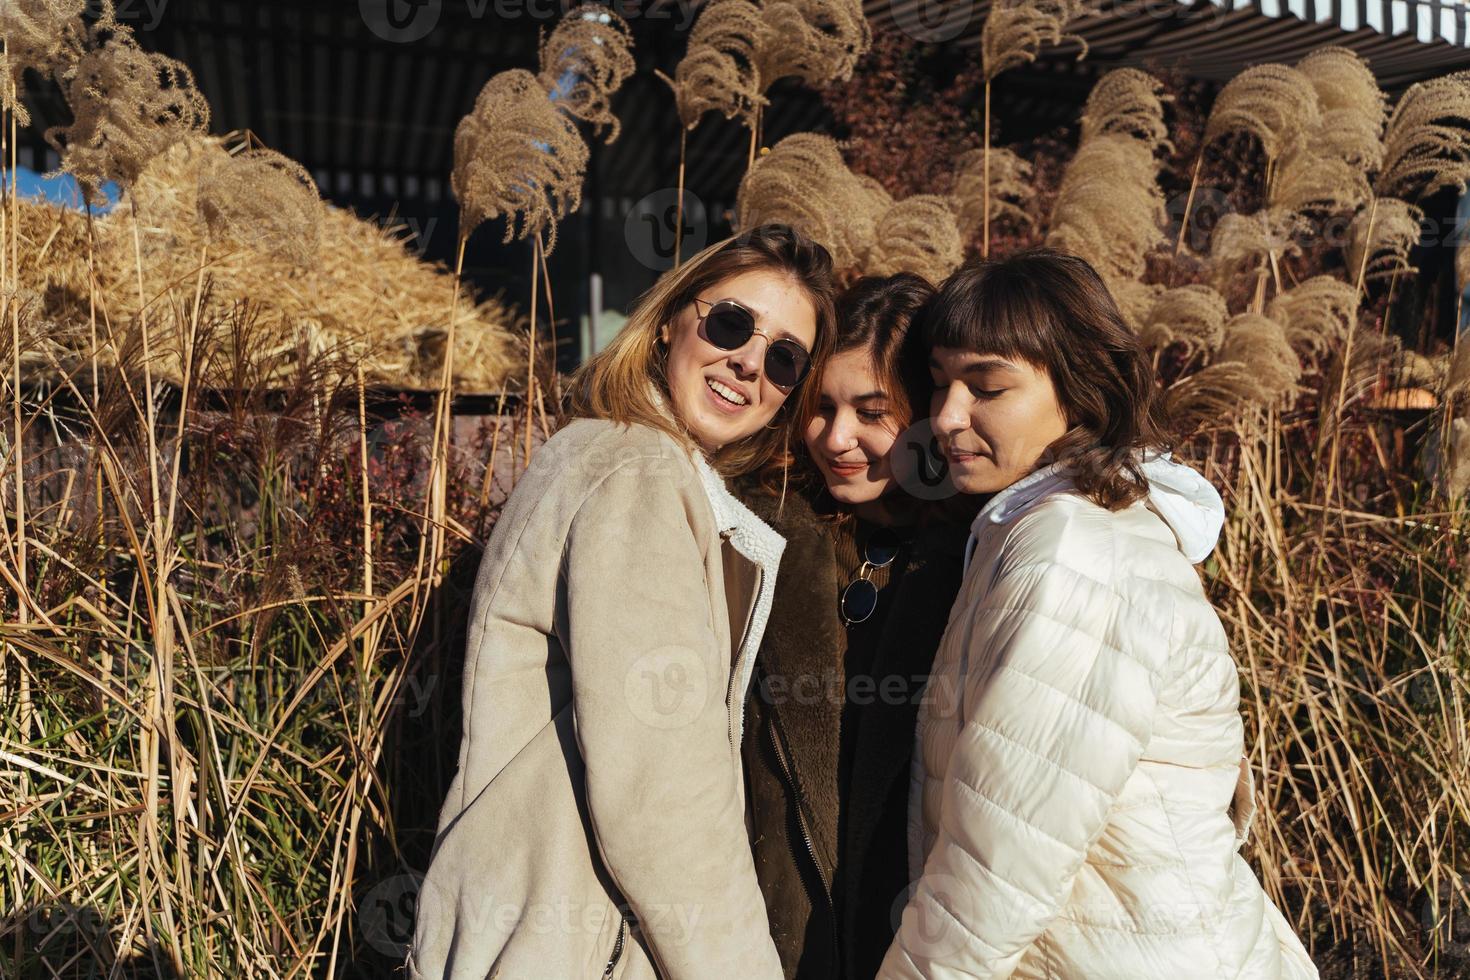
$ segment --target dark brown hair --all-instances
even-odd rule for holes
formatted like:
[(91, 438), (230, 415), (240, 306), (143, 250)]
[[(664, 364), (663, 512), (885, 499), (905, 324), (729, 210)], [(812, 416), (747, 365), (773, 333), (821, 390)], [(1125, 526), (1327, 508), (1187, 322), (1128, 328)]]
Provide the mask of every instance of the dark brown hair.
[(758, 470), (774, 462), (779, 469), (787, 456), (791, 437), (800, 438), (800, 425), (817, 404), (820, 388), (816, 377), (831, 354), (835, 341), (835, 284), (830, 256), (826, 248), (787, 226), (762, 225), (709, 246), (663, 276), (636, 301), (626, 324), (605, 348), (580, 366), (571, 381), (571, 417), (605, 418), (621, 423), (640, 423), (661, 429), (697, 452), (699, 445), (680, 420), (670, 419), (650, 399), (648, 387), (650, 380), (665, 397), (669, 396), (666, 367), (668, 348), (659, 342), (659, 330), (704, 290), (726, 279), (753, 270), (767, 270), (788, 275), (798, 283), (814, 308), (816, 324), (810, 371), (780, 409), (773, 424), (714, 453), (712, 465), (726, 477)]
[(1102, 279), (1084, 259), (1048, 248), (1031, 248), (961, 268), (943, 284), (921, 326), (924, 345), (968, 350), (1027, 362), (1049, 374), (1069, 429), (1049, 447), (1042, 461), (1064, 460), (1072, 467), (1077, 490), (1101, 506), (1115, 511), (1147, 495), (1148, 482), (1138, 467), (1136, 450), (1169, 451), (1174, 445), (1150, 361), (1136, 335), (1127, 327)]
[[(836, 304), (836, 337), (832, 355), (855, 350), (869, 350), (874, 375), (889, 398), (890, 410), (904, 428), (913, 422), (914, 406), (923, 407), (927, 393), (917, 378), (922, 371), (922, 382), (929, 381), (921, 359), (914, 356), (914, 344), (906, 342), (912, 325), (935, 290), (924, 278), (911, 272), (886, 276), (867, 276), (857, 279), (843, 291)], [(806, 452), (804, 430), (818, 410), (822, 383), (829, 361), (825, 361), (807, 378), (809, 400), (803, 400), (793, 428), (793, 441), (787, 453), (775, 455), (747, 485), (751, 491), (779, 495), (794, 489), (827, 506), (832, 501), (822, 500), (825, 483)]]

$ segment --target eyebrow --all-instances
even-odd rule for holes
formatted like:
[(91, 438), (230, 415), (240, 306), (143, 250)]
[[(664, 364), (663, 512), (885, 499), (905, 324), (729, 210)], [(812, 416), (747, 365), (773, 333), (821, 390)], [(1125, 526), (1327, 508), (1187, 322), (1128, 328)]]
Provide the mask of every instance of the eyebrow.
[[(997, 368), (1011, 370), (1015, 370), (1015, 365), (1001, 357), (987, 356), (964, 366), (959, 373), (970, 374)], [(941, 366), (932, 355), (928, 361), (930, 370), (942, 370)]]
[(886, 392), (880, 390), (866, 393), (855, 396), (851, 401), (860, 402), (886, 399), (888, 396)]

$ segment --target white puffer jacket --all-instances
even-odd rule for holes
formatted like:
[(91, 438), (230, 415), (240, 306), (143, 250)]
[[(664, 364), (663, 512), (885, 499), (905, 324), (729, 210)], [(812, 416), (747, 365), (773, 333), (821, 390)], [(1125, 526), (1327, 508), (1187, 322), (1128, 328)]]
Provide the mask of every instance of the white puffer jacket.
[(1150, 497), (1113, 513), (1075, 492), (1065, 470), (1054, 465), (1037, 471), (992, 497), (973, 525), (965, 580), (949, 620), (920, 711), (910, 804), (910, 864), (916, 884), (879, 978), (1166, 978), (1315, 978), (1308, 954), (1238, 852), (1253, 812), (1236, 671), (1223, 629), (1192, 565), (1212, 551), (1224, 517), (1219, 496), (1200, 475), (1166, 457), (1149, 458)]

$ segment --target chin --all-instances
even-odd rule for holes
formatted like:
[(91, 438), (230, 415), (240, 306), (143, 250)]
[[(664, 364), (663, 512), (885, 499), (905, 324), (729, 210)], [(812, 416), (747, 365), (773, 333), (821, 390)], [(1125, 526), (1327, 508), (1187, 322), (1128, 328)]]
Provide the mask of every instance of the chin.
[(993, 493), (1005, 488), (1009, 483), (1000, 478), (992, 472), (965, 472), (952, 467), (950, 471), (950, 480), (955, 489), (961, 493), (975, 495)]

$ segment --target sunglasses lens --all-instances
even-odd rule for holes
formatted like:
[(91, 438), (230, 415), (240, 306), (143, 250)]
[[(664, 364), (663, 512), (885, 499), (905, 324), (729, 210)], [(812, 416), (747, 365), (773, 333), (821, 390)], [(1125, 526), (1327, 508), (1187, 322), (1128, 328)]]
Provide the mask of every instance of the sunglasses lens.
[(865, 579), (859, 579), (850, 583), (843, 591), (840, 602), (840, 610), (845, 620), (850, 623), (862, 622), (871, 616), (876, 608), (878, 597), (878, 589), (872, 582)]
[(750, 339), (754, 332), (754, 320), (749, 312), (733, 304), (717, 303), (710, 310), (705, 320), (705, 332), (710, 343), (724, 350), (734, 350), (740, 348)]
[(900, 544), (898, 539), (889, 528), (879, 527), (873, 531), (863, 548), (863, 557), (869, 564), (880, 567), (887, 565), (896, 559)]
[(773, 383), (785, 388), (790, 388), (800, 381), (804, 375), (809, 360), (805, 351), (795, 344), (786, 340), (780, 340), (770, 346), (767, 352), (765, 364), (767, 374)]

